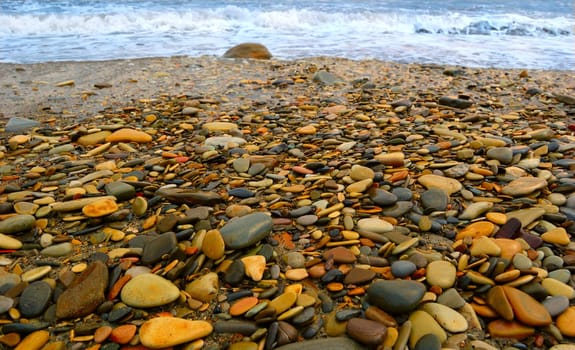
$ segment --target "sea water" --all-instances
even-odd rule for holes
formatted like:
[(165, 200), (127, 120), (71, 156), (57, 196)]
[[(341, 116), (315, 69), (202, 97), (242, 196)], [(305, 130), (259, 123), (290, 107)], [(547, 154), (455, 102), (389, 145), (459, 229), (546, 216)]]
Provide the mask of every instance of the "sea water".
[(219, 0), (0, 0), (0, 62), (26, 63), (71, 60), (98, 60), (183, 55), (193, 56), (222, 54), (230, 47), (241, 42), (258, 42), (267, 46), (274, 56), (281, 59), (295, 59), (314, 56), (333, 56), (354, 59), (374, 59), (410, 63), (428, 63), (483, 67), (575, 70), (575, 6), (572, 0), (293, 0), (285, 1)]

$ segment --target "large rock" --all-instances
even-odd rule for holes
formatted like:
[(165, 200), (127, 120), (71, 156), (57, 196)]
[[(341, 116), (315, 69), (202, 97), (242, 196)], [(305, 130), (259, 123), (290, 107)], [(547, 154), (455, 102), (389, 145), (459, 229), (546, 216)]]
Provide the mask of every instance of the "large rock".
[(241, 58), (264, 59), (269, 59), (273, 56), (264, 45), (257, 43), (242, 43), (231, 48), (224, 53), (223, 58)]
[(78, 277), (72, 283), (69, 288), (64, 291), (57, 300), (56, 309), (56, 315), (59, 319), (83, 317), (92, 313), (105, 299), (105, 291), (108, 285), (108, 268), (103, 262), (95, 261)]

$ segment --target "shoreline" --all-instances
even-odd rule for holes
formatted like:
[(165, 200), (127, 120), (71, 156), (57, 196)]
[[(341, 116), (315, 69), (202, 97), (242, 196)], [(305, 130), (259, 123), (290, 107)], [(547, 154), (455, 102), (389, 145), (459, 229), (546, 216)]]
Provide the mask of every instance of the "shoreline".
[[(312, 57), (294, 60), (268, 60), (254, 61), (225, 59), (215, 56), (192, 57), (188, 56), (161, 57), (107, 60), (103, 61), (67, 61), (24, 64), (0, 63), (0, 86), (4, 87), (0, 93), (0, 118), (33, 116), (50, 119), (50, 115), (83, 119), (91, 116), (108, 107), (128, 103), (131, 99), (157, 97), (162, 94), (176, 95), (224, 91), (223, 86), (230, 83), (234, 84), (243, 79), (270, 79), (288, 76), (291, 72), (300, 70), (302, 75), (310, 75), (310, 71), (326, 67), (348, 81), (369, 77), (372, 81), (416, 79), (421, 88), (435, 84), (424, 77), (417, 76), (418, 71), (425, 74), (442, 72), (446, 70), (463, 70), (472, 75), (484, 74), (486, 79), (502, 79), (510, 83), (521, 83), (548, 89), (556, 85), (554, 93), (570, 93), (575, 87), (568, 77), (575, 73), (571, 71), (486, 68), (475, 68), (434, 64), (400, 63), (375, 60), (356, 60), (333, 57)], [(531, 76), (522, 81), (515, 79), (523, 70)]]

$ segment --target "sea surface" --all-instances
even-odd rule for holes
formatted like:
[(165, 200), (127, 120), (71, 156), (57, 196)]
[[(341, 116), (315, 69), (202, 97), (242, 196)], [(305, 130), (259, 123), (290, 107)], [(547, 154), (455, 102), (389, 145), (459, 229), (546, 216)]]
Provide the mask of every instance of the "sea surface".
[(575, 70), (575, 6), (573, 0), (293, 0), (285, 1), (225, 0), (0, 0), (0, 62), (25, 63), (56, 61), (74, 61), (183, 55), (191, 56), (220, 55), (233, 45), (244, 42), (258, 42), (267, 46), (275, 57), (282, 59), (295, 59), (314, 56), (334, 56), (355, 59), (373, 59), (409, 63), (429, 63), (482, 67)]

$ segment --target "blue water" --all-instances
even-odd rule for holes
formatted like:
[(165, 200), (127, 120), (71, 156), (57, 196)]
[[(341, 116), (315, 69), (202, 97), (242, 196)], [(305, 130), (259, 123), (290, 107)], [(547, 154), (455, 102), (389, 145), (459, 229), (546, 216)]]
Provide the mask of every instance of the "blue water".
[(221, 55), (227, 48), (242, 42), (260, 42), (267, 46), (275, 57), (282, 59), (294, 59), (313, 56), (334, 56), (355, 59), (378, 59), (386, 61), (449, 64), (478, 67), (575, 70), (575, 6), (571, 0), (436, 0), (427, 1), (407, 0), (302, 0), (280, 1), (234, 0), (199, 1), (193, 0), (0, 0), (0, 62), (25, 63), (70, 60), (97, 60), (182, 55)]

